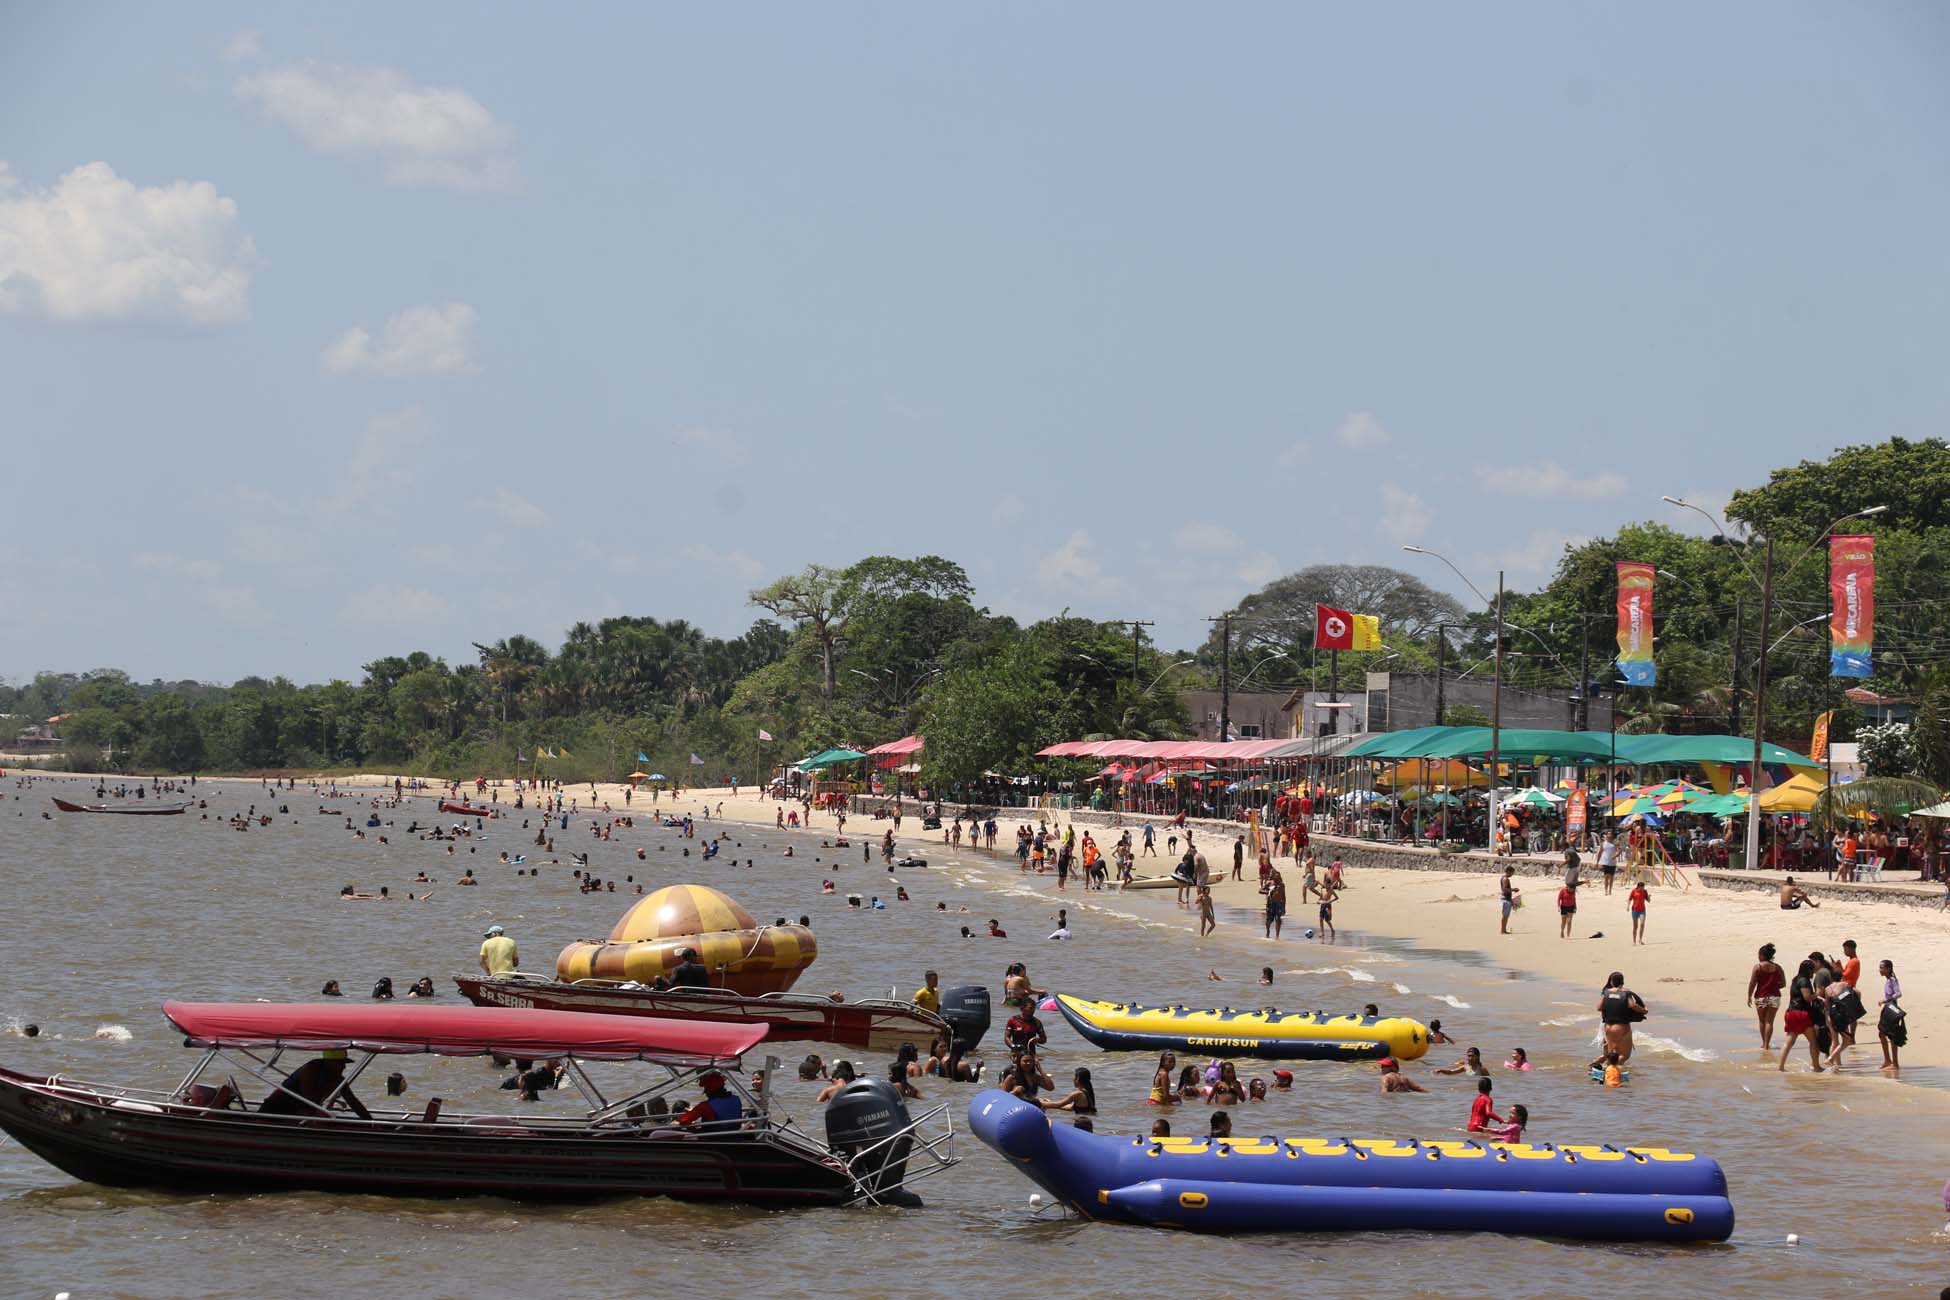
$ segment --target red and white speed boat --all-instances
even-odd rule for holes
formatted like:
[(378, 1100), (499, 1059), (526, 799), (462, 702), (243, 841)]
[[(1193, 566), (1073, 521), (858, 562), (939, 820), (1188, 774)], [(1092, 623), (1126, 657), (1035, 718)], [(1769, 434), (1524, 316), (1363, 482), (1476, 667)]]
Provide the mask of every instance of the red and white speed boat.
[(472, 805), (463, 801), (441, 800), (438, 805), (441, 812), (478, 817), (493, 817), (498, 811), (492, 807)]

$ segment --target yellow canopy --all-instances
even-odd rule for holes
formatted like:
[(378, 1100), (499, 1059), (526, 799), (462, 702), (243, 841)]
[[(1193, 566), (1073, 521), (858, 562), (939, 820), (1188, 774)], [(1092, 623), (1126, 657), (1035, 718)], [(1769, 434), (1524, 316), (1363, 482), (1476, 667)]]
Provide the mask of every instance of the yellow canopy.
[(1787, 781), (1762, 792), (1759, 798), (1763, 812), (1772, 814), (1807, 812), (1812, 809), (1817, 798), (1827, 787), (1825, 782), (1808, 773), (1797, 773)]
[(1418, 760), (1410, 759), (1384, 771), (1375, 778), (1376, 788), (1392, 789), (1403, 786), (1423, 786), (1453, 788), (1486, 788), (1490, 782), (1486, 774), (1456, 759)]

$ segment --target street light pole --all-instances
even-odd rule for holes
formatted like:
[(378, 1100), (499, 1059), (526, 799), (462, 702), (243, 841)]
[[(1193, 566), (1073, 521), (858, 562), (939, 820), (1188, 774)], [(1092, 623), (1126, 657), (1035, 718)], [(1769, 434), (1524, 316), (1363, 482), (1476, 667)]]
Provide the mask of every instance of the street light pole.
[(1503, 646), (1504, 572), (1499, 570), (1495, 606), (1496, 623), (1494, 655), (1494, 680), (1490, 769), (1490, 791), (1489, 832), (1486, 845), (1493, 853), (1497, 813), (1497, 796), (1500, 778), (1500, 714)]
[(1759, 833), (1761, 813), (1759, 779), (1762, 768), (1762, 754), (1767, 685), (1768, 632), (1771, 604), (1774, 542), (1771, 537), (1767, 540), (1764, 554), (1759, 634), (1759, 649), (1755, 695), (1753, 757), (1748, 783), (1750, 800), (1746, 840), (1745, 866), (1750, 870), (1759, 869)]

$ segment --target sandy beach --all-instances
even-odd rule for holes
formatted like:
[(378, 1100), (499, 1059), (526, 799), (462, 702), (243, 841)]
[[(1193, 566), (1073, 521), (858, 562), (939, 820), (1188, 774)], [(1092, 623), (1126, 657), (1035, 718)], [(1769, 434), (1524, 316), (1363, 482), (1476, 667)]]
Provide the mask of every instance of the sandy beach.
[[(1844, 1074), (1884, 1077), (1873, 1023), (1881, 983), (1873, 974), (1880, 959), (1893, 960), (1911, 1016), (1902, 1061), (1909, 1070), (1950, 1065), (1950, 1039), (1939, 1023), (1950, 981), (1936, 960), (1950, 940), (1950, 913), (1886, 902), (1825, 898), (1818, 909), (1780, 910), (1772, 893), (1651, 885), (1645, 944), (1631, 945), (1624, 878), (1609, 898), (1588, 865), (1573, 939), (1559, 939), (1555, 880), (1519, 879), (1527, 904), (1513, 914), (1510, 934), (1498, 933), (1497, 873), (1351, 868), (1334, 916), (1340, 928), (1432, 950), (1475, 952), (1510, 970), (1591, 990), (1593, 1003), (1609, 972), (1622, 971), (1656, 1014), (1662, 1006), (1723, 1018), (1745, 1029), (1758, 1057), (1759, 1038), (1753, 1012), (1744, 1004), (1748, 976), (1761, 943), (1777, 944), (1777, 960), (1791, 976), (1799, 959), (1816, 949), (1839, 956), (1844, 939), (1856, 939), (1864, 967), (1862, 990), (1870, 1015), (1858, 1028), (1858, 1045), (1844, 1061)], [(707, 803), (726, 822), (771, 828), (781, 804), (741, 785), (736, 795), (722, 786), (664, 793), (651, 809), (695, 812)], [(1243, 881), (1230, 880), (1231, 840), (1198, 835), (1212, 866), (1217, 910), (1261, 908), (1255, 863), (1249, 858)], [(624, 784), (579, 785), (562, 789), (581, 806), (645, 813), (648, 793), (639, 789), (626, 806)], [(984, 858), (985, 850), (948, 847), (944, 831), (924, 831), (910, 811), (897, 838), (902, 852)], [(1011, 862), (1018, 825), (1068, 825), (1063, 812), (1009, 809), (999, 816), (996, 857)], [(1298, 872), (1285, 860), (1289, 899), (1284, 945), (1290, 949), (1315, 919), (1315, 901), (1300, 901)], [(855, 814), (848, 817), (852, 844), (878, 839), (891, 824)], [(1137, 874), (1163, 874), (1171, 867), (1161, 823), (1157, 859), (1139, 857)], [(391, 775), (337, 777), (338, 786), (392, 787)], [(832, 814), (817, 810), (805, 835), (832, 837)], [(1808, 1070), (1806, 1054), (1799, 1047), (1787, 1066), (1791, 1072)], [(1116, 833), (1081, 824), (1107, 849)], [(1315, 844), (1323, 869), (1333, 856), (1331, 840)], [(1039, 879), (1057, 897), (1053, 870)], [(1785, 1037), (1777, 1020), (1773, 1043), (1777, 1054)], [(1072, 883), (1071, 895), (1099, 900), (1112, 895), (1084, 894)], [(489, 791), (511, 803), (511, 785)], [(1171, 891), (1146, 891), (1169, 905)], [(440, 790), (410, 792), (434, 800)]]

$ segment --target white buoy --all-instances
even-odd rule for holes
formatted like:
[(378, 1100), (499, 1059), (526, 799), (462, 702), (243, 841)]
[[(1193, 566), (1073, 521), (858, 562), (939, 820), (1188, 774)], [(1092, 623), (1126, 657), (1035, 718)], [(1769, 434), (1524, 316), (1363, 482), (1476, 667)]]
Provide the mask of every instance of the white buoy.
[(1800, 1239), (1797, 1233), (1789, 1233), (1786, 1237), (1786, 1244), (1791, 1245), (1795, 1245), (1799, 1243)]
[(1029, 1206), (1033, 1209), (1040, 1208), (1043, 1203), (1043, 1196), (1039, 1193), (1031, 1193), (1028, 1199)]

